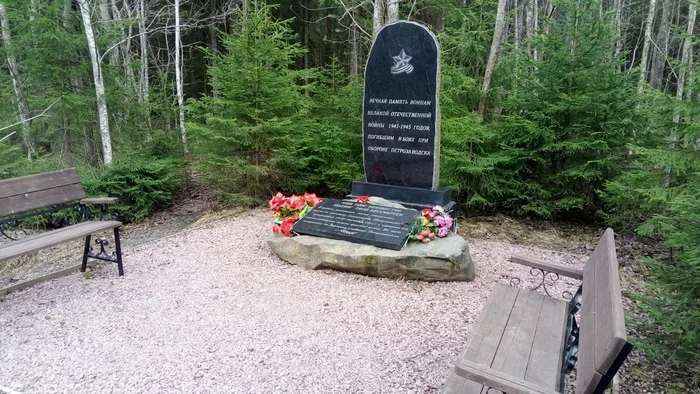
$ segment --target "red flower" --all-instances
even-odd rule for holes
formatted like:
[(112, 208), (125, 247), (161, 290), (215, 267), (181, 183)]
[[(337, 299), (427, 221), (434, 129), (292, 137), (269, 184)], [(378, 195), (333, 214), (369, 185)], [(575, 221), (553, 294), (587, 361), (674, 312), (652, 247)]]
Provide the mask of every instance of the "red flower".
[(426, 208), (422, 210), (421, 213), (422, 216), (428, 216), (431, 212), (432, 210), (430, 208)]
[(292, 211), (299, 211), (303, 209), (306, 203), (306, 202), (303, 196), (298, 196), (294, 194), (292, 196), (287, 199), (285, 207)]
[(304, 193), (303, 197), (306, 203), (311, 207), (313, 207), (323, 200), (323, 199), (318, 197), (313, 193)]
[(357, 203), (364, 204), (369, 203), (369, 197), (365, 195), (361, 195), (363, 196), (359, 196), (356, 200)]
[(283, 221), (282, 225), (281, 226), (281, 230), (284, 235), (288, 237), (291, 235), (291, 231), (293, 224), (291, 221)]
[(275, 235), (278, 235), (280, 233), (280, 229), (279, 226), (275, 225), (274, 224), (272, 230)]
[(277, 212), (284, 206), (287, 200), (287, 196), (286, 198), (282, 193), (278, 192), (269, 202), (269, 205), (272, 211), (276, 213)]

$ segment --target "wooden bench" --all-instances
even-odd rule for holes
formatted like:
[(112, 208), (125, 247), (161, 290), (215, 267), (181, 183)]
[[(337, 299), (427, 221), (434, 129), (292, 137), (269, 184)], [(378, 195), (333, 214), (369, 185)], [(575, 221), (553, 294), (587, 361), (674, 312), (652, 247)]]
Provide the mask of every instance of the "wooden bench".
[[(102, 219), (104, 219), (104, 210), (107, 204), (114, 204), (117, 198), (87, 198), (75, 168), (62, 170), (15, 178), (0, 180), (0, 233), (12, 241), (0, 245), (0, 262), (12, 259), (75, 239), (85, 237), (85, 243), (81, 271), (85, 273), (88, 258), (92, 258), (117, 263), (119, 276), (123, 276), (123, 269), (119, 231), (122, 222), (112, 220), (90, 220), (90, 213), (85, 205), (100, 205)], [(83, 220), (79, 223), (43, 233), (33, 235), (20, 239), (15, 239), (6, 234), (6, 225), (17, 223), (27, 218), (71, 207), (75, 207), (81, 210)], [(91, 244), (92, 234), (113, 228), (115, 251), (111, 254), (104, 250), (109, 241), (98, 238), (95, 242), (101, 249), (95, 253)]]
[[(607, 229), (582, 271), (514, 255), (511, 261), (530, 266), (542, 274), (542, 286), (547, 275), (563, 275), (582, 280), (583, 284), (569, 302), (546, 296), (536, 292), (498, 283), (490, 296), (471, 334), (468, 342), (443, 390), (444, 394), (465, 394), (469, 393), (494, 394), (502, 392), (510, 394), (566, 393), (566, 375), (577, 365), (576, 392), (580, 394), (603, 393), (634, 346), (626, 338), (613, 229)], [(580, 312), (580, 328), (575, 315)]]

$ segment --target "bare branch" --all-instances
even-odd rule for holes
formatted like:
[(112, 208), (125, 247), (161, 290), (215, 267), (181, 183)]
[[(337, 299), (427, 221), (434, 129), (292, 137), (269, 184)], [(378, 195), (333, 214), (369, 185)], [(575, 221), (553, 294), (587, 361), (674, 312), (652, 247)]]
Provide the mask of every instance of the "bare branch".
[[(7, 129), (21, 124), (43, 116), (52, 106), (58, 102), (62, 98), (58, 98), (39, 114), (37, 115), (16, 123), (0, 128), (0, 132)], [(3, 138), (3, 140), (13, 134), (14, 132), (9, 135)]]

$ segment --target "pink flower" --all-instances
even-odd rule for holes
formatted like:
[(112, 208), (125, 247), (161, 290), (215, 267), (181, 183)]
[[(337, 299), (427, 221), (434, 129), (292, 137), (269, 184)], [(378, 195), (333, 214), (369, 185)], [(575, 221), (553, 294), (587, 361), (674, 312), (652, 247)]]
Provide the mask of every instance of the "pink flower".
[(442, 227), (438, 229), (438, 237), (442, 237), (440, 238), (447, 236), (449, 232), (449, 228), (447, 227)]
[(445, 216), (444, 218), (445, 226), (443, 227), (450, 228), (451, 228), (453, 224), (453, 219), (451, 217), (447, 216)]
[(436, 224), (440, 227), (445, 227), (445, 218), (442, 216), (435, 216), (433, 219), (435, 223)]
[(443, 215), (445, 214), (444, 208), (442, 206), (438, 205), (437, 205), (433, 207), (433, 210)]

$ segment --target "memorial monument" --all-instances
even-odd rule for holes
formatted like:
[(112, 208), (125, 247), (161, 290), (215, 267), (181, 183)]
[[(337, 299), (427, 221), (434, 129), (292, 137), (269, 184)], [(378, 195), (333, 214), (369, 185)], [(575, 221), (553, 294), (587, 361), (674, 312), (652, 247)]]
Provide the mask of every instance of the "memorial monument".
[[(433, 243), (406, 243), (420, 209), (441, 205), (454, 219), (457, 205), (450, 200), (449, 190), (439, 188), (440, 150), (439, 77), (439, 45), (437, 39), (426, 27), (414, 22), (400, 21), (381, 28), (371, 49), (365, 72), (365, 87), (363, 109), (363, 153), (365, 180), (352, 182), (352, 191), (347, 200), (325, 199), (294, 224), (293, 231), (302, 235), (295, 237), (270, 236), (268, 243), (272, 250), (284, 260), (311, 269), (328, 268), (373, 276), (434, 281), (457, 280), (473, 280), (475, 275), (466, 240), (453, 232)], [(384, 204), (365, 204), (355, 201), (360, 196), (378, 197)]]
[(379, 33), (371, 49), (365, 72), (365, 86), (363, 108), (363, 152), (365, 180), (353, 182), (350, 199), (361, 195), (376, 196), (398, 202), (407, 207), (418, 209), (440, 205), (455, 217), (455, 203), (450, 201), (450, 191), (439, 187), (440, 155), (440, 137), (439, 78), (440, 72), (439, 45), (435, 36), (425, 27), (415, 22), (400, 21), (384, 27)]

